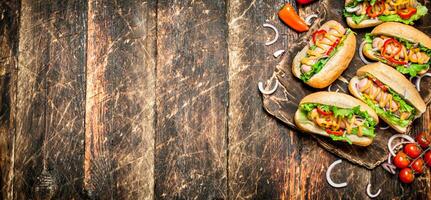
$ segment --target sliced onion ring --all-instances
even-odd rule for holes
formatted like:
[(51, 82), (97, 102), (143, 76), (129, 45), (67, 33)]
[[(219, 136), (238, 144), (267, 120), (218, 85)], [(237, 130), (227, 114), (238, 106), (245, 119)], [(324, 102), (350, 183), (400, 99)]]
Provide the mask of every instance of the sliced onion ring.
[(353, 7), (345, 7), (346, 11), (350, 13), (356, 12), (357, 11), (361, 9), (361, 6), (360, 5), (356, 5), (358, 6), (351, 8)]
[(278, 80), (277, 78), (274, 86), (271, 90), (265, 90), (263, 86), (263, 83), (261, 82), (258, 83), (258, 86), (259, 90), (262, 94), (269, 95), (273, 94), (277, 89), (279, 84)]
[(343, 162), (342, 161), (340, 158), (339, 160), (338, 160), (334, 162), (329, 166), (327, 171), (326, 173), (326, 177), (327, 181), (332, 187), (339, 188), (345, 187), (347, 186), (347, 182), (339, 183), (337, 183), (333, 182), (333, 181), (330, 176), (332, 169), (337, 165)]
[[(328, 92), (332, 92), (331, 87), (332, 87), (332, 83), (330, 86), (329, 84), (328, 91)], [(334, 92), (339, 92), (339, 88), (336, 88), (338, 89)]]
[(377, 193), (373, 194), (371, 192), (371, 185), (370, 182), (367, 186), (366, 193), (367, 191), (367, 195), (371, 198), (374, 198), (378, 196), (379, 196), (380, 192), (381, 194), (381, 189), (378, 190)]
[(392, 143), (394, 139), (399, 138), (403, 138), (413, 143), (415, 142), (413, 138), (407, 135), (403, 134), (397, 134), (390, 137), (390, 138), (388, 142), (388, 148), (389, 150), (393, 157), (394, 155), (395, 157), (395, 153), (393, 151)]
[(278, 51), (274, 52), (273, 56), (276, 58), (277, 58), (283, 54), (284, 54), (285, 50), (276, 50)]
[(420, 83), (423, 77), (431, 77), (431, 73), (426, 73), (421, 76), (418, 76), (416, 81), (415, 84), (418, 91), (420, 92)]
[(274, 44), (277, 41), (279, 37), (279, 33), (277, 29), (274, 25), (268, 23), (264, 23), (263, 26), (263, 27), (272, 29), (275, 33), (275, 35), (274, 39), (265, 43), (266, 47), (267, 46)]
[(361, 60), (366, 64), (370, 64), (373, 63), (369, 61), (364, 57), (363, 52), (363, 48), (366, 42), (367, 41), (365, 41), (361, 43), (359, 50), (359, 53), (358, 51)]
[[(382, 166), (385, 170), (392, 174), (396, 174), (396, 166), (392, 165), (394, 164), (387, 163), (383, 163)], [(391, 155), (390, 153), (389, 155)]]
[(379, 127), (380, 130), (386, 130), (390, 128), (390, 126), (388, 125), (384, 127)]
[(313, 23), (310, 21), (314, 18), (318, 18), (318, 15), (314, 14), (312, 14), (308, 16), (305, 18), (305, 23), (309, 26)]

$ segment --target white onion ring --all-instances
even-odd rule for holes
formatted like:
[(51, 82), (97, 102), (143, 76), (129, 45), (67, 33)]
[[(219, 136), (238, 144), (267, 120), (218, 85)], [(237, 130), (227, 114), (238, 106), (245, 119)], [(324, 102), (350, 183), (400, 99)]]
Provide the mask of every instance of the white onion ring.
[[(392, 174), (396, 174), (396, 166), (393, 165), (389, 163), (383, 163), (382, 166), (385, 170)], [(391, 155), (390, 153), (389, 155)]]
[(356, 5), (358, 6), (351, 8), (353, 7), (345, 7), (346, 11), (350, 13), (356, 12), (357, 11), (361, 9), (361, 6), (360, 5)]
[[(329, 85), (328, 90), (328, 92), (332, 92), (331, 87), (332, 85), (333, 84)], [(336, 88), (338, 89), (334, 92), (339, 92), (339, 88)]]
[(388, 125), (385, 127), (379, 127), (380, 130), (386, 130), (390, 128), (390, 126)]
[(413, 138), (407, 135), (401, 134), (397, 134), (390, 137), (390, 138), (388, 142), (388, 148), (389, 150), (393, 157), (394, 155), (395, 157), (395, 153), (393, 151), (392, 143), (394, 139), (399, 138), (403, 138), (411, 142), (412, 143), (414, 143), (415, 142)]
[(264, 23), (263, 26), (264, 27), (272, 29), (275, 33), (275, 35), (274, 39), (265, 43), (266, 47), (267, 46), (274, 44), (277, 41), (279, 37), (279, 33), (277, 29), (274, 25), (268, 23)]
[(331, 172), (334, 167), (342, 162), (342, 160), (340, 159), (334, 162), (329, 166), (327, 171), (326, 174), (326, 178), (328, 182), (332, 187), (339, 188), (345, 187), (347, 186), (347, 182), (339, 183), (337, 183), (333, 182), (333, 181), (330, 176)]
[(418, 91), (420, 92), (420, 83), (423, 77), (431, 77), (431, 73), (426, 73), (421, 76), (418, 76), (415, 84)]
[(370, 64), (373, 62), (369, 62), (364, 56), (363, 53), (363, 48), (366, 42), (364, 42), (366, 41), (362, 42), (359, 48), (359, 53), (358, 51), (361, 60), (366, 64)]
[(367, 187), (366, 192), (367, 190), (367, 194), (370, 198), (374, 198), (378, 196), (379, 196), (380, 192), (381, 194), (381, 189), (378, 190), (377, 193), (373, 194), (371, 192), (371, 184), (368, 184)]
[(312, 14), (308, 16), (305, 18), (305, 23), (309, 26), (312, 24), (311, 21), (313, 18), (318, 18), (318, 15), (314, 14)]
[(276, 82), (274, 86), (271, 90), (265, 90), (263, 86), (263, 83), (261, 82), (258, 83), (258, 86), (259, 90), (262, 94), (269, 95), (273, 94), (277, 89), (279, 84), (278, 79), (276, 79)]
[(283, 54), (284, 54), (285, 50), (276, 50), (278, 51), (274, 52), (273, 56), (276, 58), (277, 58)]

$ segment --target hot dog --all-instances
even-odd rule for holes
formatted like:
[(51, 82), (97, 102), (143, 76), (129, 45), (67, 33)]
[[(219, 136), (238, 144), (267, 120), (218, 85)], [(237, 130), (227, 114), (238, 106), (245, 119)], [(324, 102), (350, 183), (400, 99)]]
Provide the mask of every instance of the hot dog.
[(312, 87), (317, 88), (323, 88), (328, 86), (337, 79), (348, 66), (354, 55), (356, 44), (356, 38), (354, 33), (349, 29), (345, 29), (342, 25), (335, 21), (331, 20), (322, 25), (318, 30), (314, 32), (310, 41), (295, 57), (292, 64), (292, 71), (295, 76)]
[(352, 28), (359, 28), (372, 27), (380, 24), (384, 22), (400, 22), (405, 24), (409, 24), (413, 25), (414, 21), (418, 20), (423, 16), (427, 14), (428, 10), (425, 6), (421, 4), (416, 0), (346, 0), (345, 3), (344, 15), (348, 24)]
[(352, 95), (362, 100), (377, 113), (380, 118), (397, 131), (401, 133), (405, 133), (408, 127), (414, 119), (420, 117), (425, 112), (426, 108), (425, 103), (413, 85), (401, 74), (391, 67), (381, 63), (373, 63), (375, 64), (366, 65), (360, 68), (357, 72), (357, 76), (352, 78), (349, 84), (349, 90)]
[(372, 109), (362, 102), (349, 95), (335, 92), (316, 92), (304, 97), (301, 101), (298, 109), (295, 114), (294, 120), (297, 127), (302, 131), (329, 137), (336, 141), (341, 141), (360, 146), (367, 146), (371, 144), (375, 135), (375, 127), (378, 123), (378, 117)]
[(362, 52), (367, 58), (385, 63), (396, 68), (400, 72), (404, 74), (408, 74), (411, 76), (421, 75), (427, 72), (431, 64), (431, 38), (424, 33), (411, 26), (393, 22), (387, 22), (375, 27), (371, 33), (365, 36), (365, 43)]

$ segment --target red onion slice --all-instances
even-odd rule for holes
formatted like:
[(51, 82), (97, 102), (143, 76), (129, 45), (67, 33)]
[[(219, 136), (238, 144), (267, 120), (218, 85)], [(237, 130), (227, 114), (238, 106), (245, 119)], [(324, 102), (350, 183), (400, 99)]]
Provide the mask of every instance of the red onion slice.
[(337, 183), (333, 182), (333, 181), (330, 176), (331, 173), (333, 168), (337, 165), (341, 163), (343, 161), (340, 159), (336, 161), (331, 164), (328, 168), (328, 169), (326, 173), (326, 177), (327, 181), (332, 187), (336, 188), (340, 188), (345, 187), (347, 186), (347, 182), (339, 183)]
[(388, 142), (388, 148), (390, 152), (393, 155), (391, 156), (395, 156), (395, 153), (393, 151), (392, 143), (394, 139), (399, 138), (403, 138), (411, 142), (412, 143), (414, 143), (415, 142), (413, 138), (407, 135), (403, 134), (396, 134), (396, 135), (391, 136)]
[[(334, 92), (333, 91), (331, 90), (332, 84), (328, 86), (328, 90), (326, 91), (330, 92)], [(339, 92), (339, 88), (337, 88), (337, 90), (335, 92)]]
[(258, 86), (259, 90), (262, 94), (269, 95), (273, 94), (277, 89), (279, 84), (278, 80), (277, 78), (274, 86), (271, 90), (265, 90), (263, 86), (263, 83), (261, 82), (258, 83)]
[(370, 64), (373, 62), (370, 62), (364, 57), (363, 52), (363, 48), (366, 42), (365, 41), (361, 43), (359, 50), (359, 53), (358, 51), (361, 60), (366, 64)]
[(389, 163), (383, 163), (382, 166), (385, 170), (392, 174), (396, 174), (396, 166), (393, 165)]
[(377, 193), (373, 194), (371, 192), (371, 184), (368, 184), (367, 187), (366, 191), (368, 196), (371, 198), (375, 198), (375, 197), (379, 196), (380, 192), (381, 194), (381, 189), (378, 190)]
[(421, 76), (418, 76), (415, 83), (417, 89), (420, 93), (420, 83), (423, 77), (431, 77), (431, 73), (426, 73)]
[(272, 29), (275, 33), (275, 35), (274, 39), (265, 43), (266, 47), (267, 46), (274, 44), (277, 41), (279, 37), (279, 33), (277, 29), (274, 25), (268, 23), (264, 23), (263, 26), (263, 27)]

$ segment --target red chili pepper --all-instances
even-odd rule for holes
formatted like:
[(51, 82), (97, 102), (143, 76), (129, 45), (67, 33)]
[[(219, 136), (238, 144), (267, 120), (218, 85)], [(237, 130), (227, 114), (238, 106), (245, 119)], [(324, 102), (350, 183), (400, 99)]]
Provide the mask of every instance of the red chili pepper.
[(302, 5), (308, 4), (314, 1), (315, 0), (296, 0), (296, 2)]
[(304, 21), (296, 12), (290, 3), (286, 3), (283, 7), (278, 13), (279, 18), (286, 24), (290, 27), (299, 32), (304, 32), (309, 30), (309, 28), (307, 24)]
[(410, 7), (402, 10), (400, 10), (396, 13), (403, 19), (409, 19), (412, 15), (416, 14), (417, 10), (418, 9)]
[[(398, 54), (401, 51), (402, 47), (401, 43), (399, 43), (396, 39), (390, 38), (391, 39), (387, 39), (384, 43), (383, 48), (381, 52), (381, 56), (387, 59), (391, 58)], [(397, 49), (397, 51), (389, 55), (386, 54), (386, 51), (389, 44), (394, 44)]]
[(371, 18), (374, 18), (379, 16), (383, 14), (385, 9), (385, 2), (383, 1), (381, 1), (373, 5), (368, 6), (366, 10), (367, 15)]
[(317, 106), (317, 110), (319, 114), (326, 116), (332, 115), (332, 112), (330, 111), (325, 111), (319, 108), (319, 106)]
[(340, 41), (338, 38), (331, 46), (328, 50), (326, 54), (327, 55), (329, 56), (330, 54), (335, 48), (339, 43)]
[(392, 57), (388, 58), (387, 58), (389, 62), (390, 62), (397, 65), (404, 65), (408, 63), (409, 62), (403, 61), (399, 61)]
[(321, 39), (317, 37), (319, 36), (322, 35), (324, 35), (328, 32), (324, 30), (318, 30), (314, 32), (312, 36), (313, 43), (317, 43), (315, 42)]
[(343, 129), (337, 130), (339, 131), (334, 131), (330, 129), (326, 129), (326, 132), (329, 134), (338, 136), (342, 136), (344, 131)]

